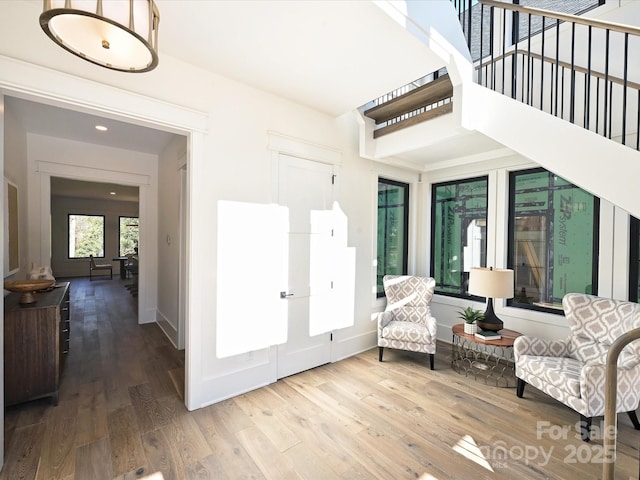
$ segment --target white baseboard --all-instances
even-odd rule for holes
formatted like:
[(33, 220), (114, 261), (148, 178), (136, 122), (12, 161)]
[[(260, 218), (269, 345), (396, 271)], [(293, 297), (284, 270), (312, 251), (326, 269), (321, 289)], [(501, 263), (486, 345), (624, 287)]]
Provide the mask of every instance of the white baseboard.
[[(349, 357), (356, 355), (377, 346), (377, 330), (372, 331), (345, 338), (334, 341), (332, 356), (332, 361), (336, 362)], [(334, 338), (339, 335), (334, 334)]]
[(165, 316), (160, 312), (156, 310), (156, 322), (174, 346), (177, 348), (178, 340), (178, 334), (177, 330)]

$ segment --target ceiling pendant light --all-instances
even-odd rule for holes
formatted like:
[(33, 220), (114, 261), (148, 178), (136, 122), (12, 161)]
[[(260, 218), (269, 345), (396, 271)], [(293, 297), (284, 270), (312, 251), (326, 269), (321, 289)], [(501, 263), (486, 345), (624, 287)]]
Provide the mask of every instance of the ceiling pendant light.
[(92, 63), (111, 69), (126, 72), (148, 72), (158, 65), (158, 34), (159, 12), (153, 0), (43, 0), (43, 11), (40, 17), (40, 24), (45, 33), (56, 43), (70, 52)]

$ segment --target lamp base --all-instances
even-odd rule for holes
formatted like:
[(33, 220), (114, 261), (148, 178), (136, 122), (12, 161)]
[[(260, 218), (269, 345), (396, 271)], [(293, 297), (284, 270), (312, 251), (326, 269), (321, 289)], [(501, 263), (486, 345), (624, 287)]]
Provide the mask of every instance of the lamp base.
[(499, 320), (499, 323), (488, 323), (484, 321), (478, 321), (476, 322), (479, 328), (484, 331), (492, 331), (497, 332), (505, 327), (503, 327), (503, 322)]
[(483, 319), (476, 322), (478, 326), (481, 330), (498, 332), (500, 330), (504, 328), (503, 322), (495, 315), (493, 308), (493, 299), (488, 297), (487, 304), (487, 308), (484, 315)]

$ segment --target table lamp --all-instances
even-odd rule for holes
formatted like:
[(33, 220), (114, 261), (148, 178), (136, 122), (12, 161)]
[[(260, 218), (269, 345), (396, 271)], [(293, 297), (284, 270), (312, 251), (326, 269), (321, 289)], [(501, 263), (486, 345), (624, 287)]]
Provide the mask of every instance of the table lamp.
[(476, 322), (479, 328), (483, 330), (498, 331), (503, 328), (503, 323), (496, 315), (493, 308), (493, 298), (513, 298), (514, 290), (513, 284), (514, 280), (513, 270), (509, 269), (479, 268), (471, 268), (469, 279), (469, 285), (468, 290), (469, 294), (485, 297), (487, 298), (487, 306), (483, 319)]

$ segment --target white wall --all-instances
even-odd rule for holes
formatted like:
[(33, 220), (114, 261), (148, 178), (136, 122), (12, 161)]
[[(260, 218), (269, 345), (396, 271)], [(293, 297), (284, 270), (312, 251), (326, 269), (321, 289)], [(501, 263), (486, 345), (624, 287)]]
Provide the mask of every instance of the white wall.
[(186, 137), (176, 136), (159, 156), (158, 173), (159, 186), (158, 191), (158, 275), (157, 279), (158, 289), (157, 322), (176, 346), (178, 343), (178, 313), (180, 256), (180, 202), (181, 168), (186, 167), (183, 163), (186, 159)]

